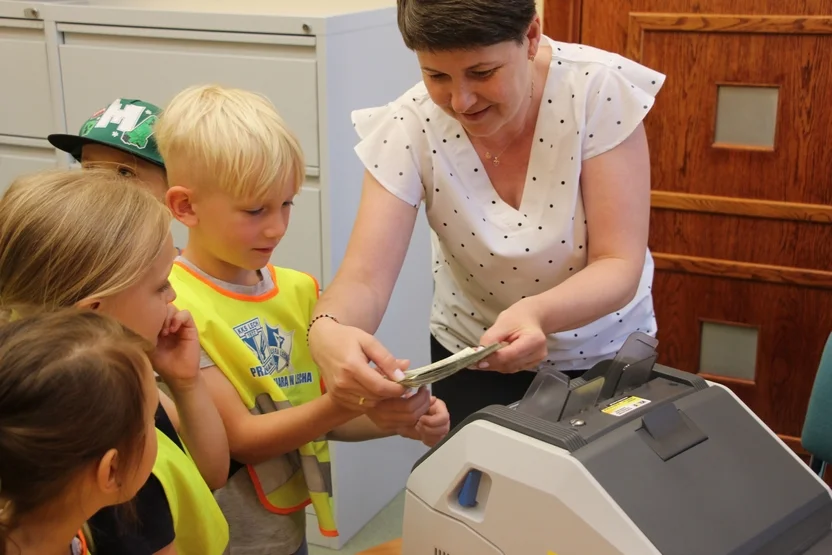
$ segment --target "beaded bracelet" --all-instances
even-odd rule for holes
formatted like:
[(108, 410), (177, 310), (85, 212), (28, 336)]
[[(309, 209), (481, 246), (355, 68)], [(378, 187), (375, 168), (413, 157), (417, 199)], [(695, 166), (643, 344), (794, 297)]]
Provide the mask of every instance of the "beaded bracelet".
[(337, 323), (340, 323), (336, 317), (330, 314), (324, 313), (325, 314), (320, 314), (313, 318), (309, 325), (307, 329), (307, 337), (311, 331), (313, 325), (319, 320), (323, 318), (328, 318), (332, 320)]

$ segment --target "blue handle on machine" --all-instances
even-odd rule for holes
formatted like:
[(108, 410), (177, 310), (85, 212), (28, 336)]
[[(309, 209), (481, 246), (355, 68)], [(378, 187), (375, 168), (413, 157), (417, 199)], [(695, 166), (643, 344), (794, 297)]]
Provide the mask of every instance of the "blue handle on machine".
[(480, 470), (470, 470), (464, 480), (458, 495), (458, 501), (461, 506), (466, 507), (475, 507), (477, 504), (477, 494), (482, 474)]

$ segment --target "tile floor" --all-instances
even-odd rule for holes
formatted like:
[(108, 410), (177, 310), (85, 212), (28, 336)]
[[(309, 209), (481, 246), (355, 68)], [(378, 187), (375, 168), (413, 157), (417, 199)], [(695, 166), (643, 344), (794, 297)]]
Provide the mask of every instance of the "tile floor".
[(317, 546), (309, 546), (309, 555), (354, 555), (370, 548), (400, 537), (402, 532), (402, 521), (404, 506), (404, 492), (402, 491), (340, 550), (334, 550)]

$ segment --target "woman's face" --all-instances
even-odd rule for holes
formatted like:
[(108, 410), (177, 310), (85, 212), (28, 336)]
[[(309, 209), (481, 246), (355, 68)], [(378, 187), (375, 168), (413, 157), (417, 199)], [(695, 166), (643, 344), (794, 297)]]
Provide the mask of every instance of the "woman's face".
[(539, 26), (533, 23), (526, 38), (519, 44), (513, 41), (467, 50), (438, 51), (434, 52), (420, 51), (416, 52), (423, 74), (423, 79), (431, 99), (449, 115), (459, 121), (470, 135), (478, 137), (487, 137), (497, 133), (507, 122), (514, 121), (531, 94), (531, 81), (533, 65), (529, 58), (536, 53), (539, 39)]

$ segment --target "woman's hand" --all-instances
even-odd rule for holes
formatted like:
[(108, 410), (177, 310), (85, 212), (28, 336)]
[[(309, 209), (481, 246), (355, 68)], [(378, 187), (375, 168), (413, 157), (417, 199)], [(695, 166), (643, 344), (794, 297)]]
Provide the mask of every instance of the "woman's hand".
[[(342, 325), (327, 318), (323, 318), (314, 323), (309, 333), (308, 341), (313, 358), (319, 368), (329, 393), (342, 405), (352, 410), (366, 410), (374, 407), (381, 400), (401, 397), (408, 391), (404, 386), (394, 383), (404, 378), (403, 371), (408, 367), (409, 361), (396, 359), (371, 335), (358, 328)], [(376, 368), (370, 367), (370, 362), (375, 364)]]
[(415, 426), (399, 429), (398, 433), (403, 437), (420, 441), (429, 447), (433, 447), (449, 433), (450, 429), (450, 417), (445, 403), (436, 397), (430, 397), (430, 407), (426, 415), (421, 416)]
[(427, 389), (423, 387), (416, 393), (409, 397), (381, 400), (373, 408), (367, 411), (367, 415), (382, 431), (395, 433), (398, 429), (415, 426), (421, 417), (429, 412), (431, 404), (431, 397)]
[(159, 334), (156, 347), (151, 356), (151, 361), (155, 369), (171, 389), (181, 389), (193, 386), (200, 376), (199, 371), (200, 347), (198, 333), (191, 315), (187, 310), (179, 311), (173, 304), (169, 304), (167, 317)]
[(496, 352), (477, 365), (477, 369), (487, 369), (505, 373), (514, 373), (519, 371), (533, 368), (545, 359), (548, 353), (547, 342), (547, 337), (543, 330), (537, 304), (533, 299), (527, 298), (516, 303), (501, 313), (491, 328), (484, 333), (480, 340), (480, 345), (487, 346), (497, 342), (505, 342), (509, 344)]

